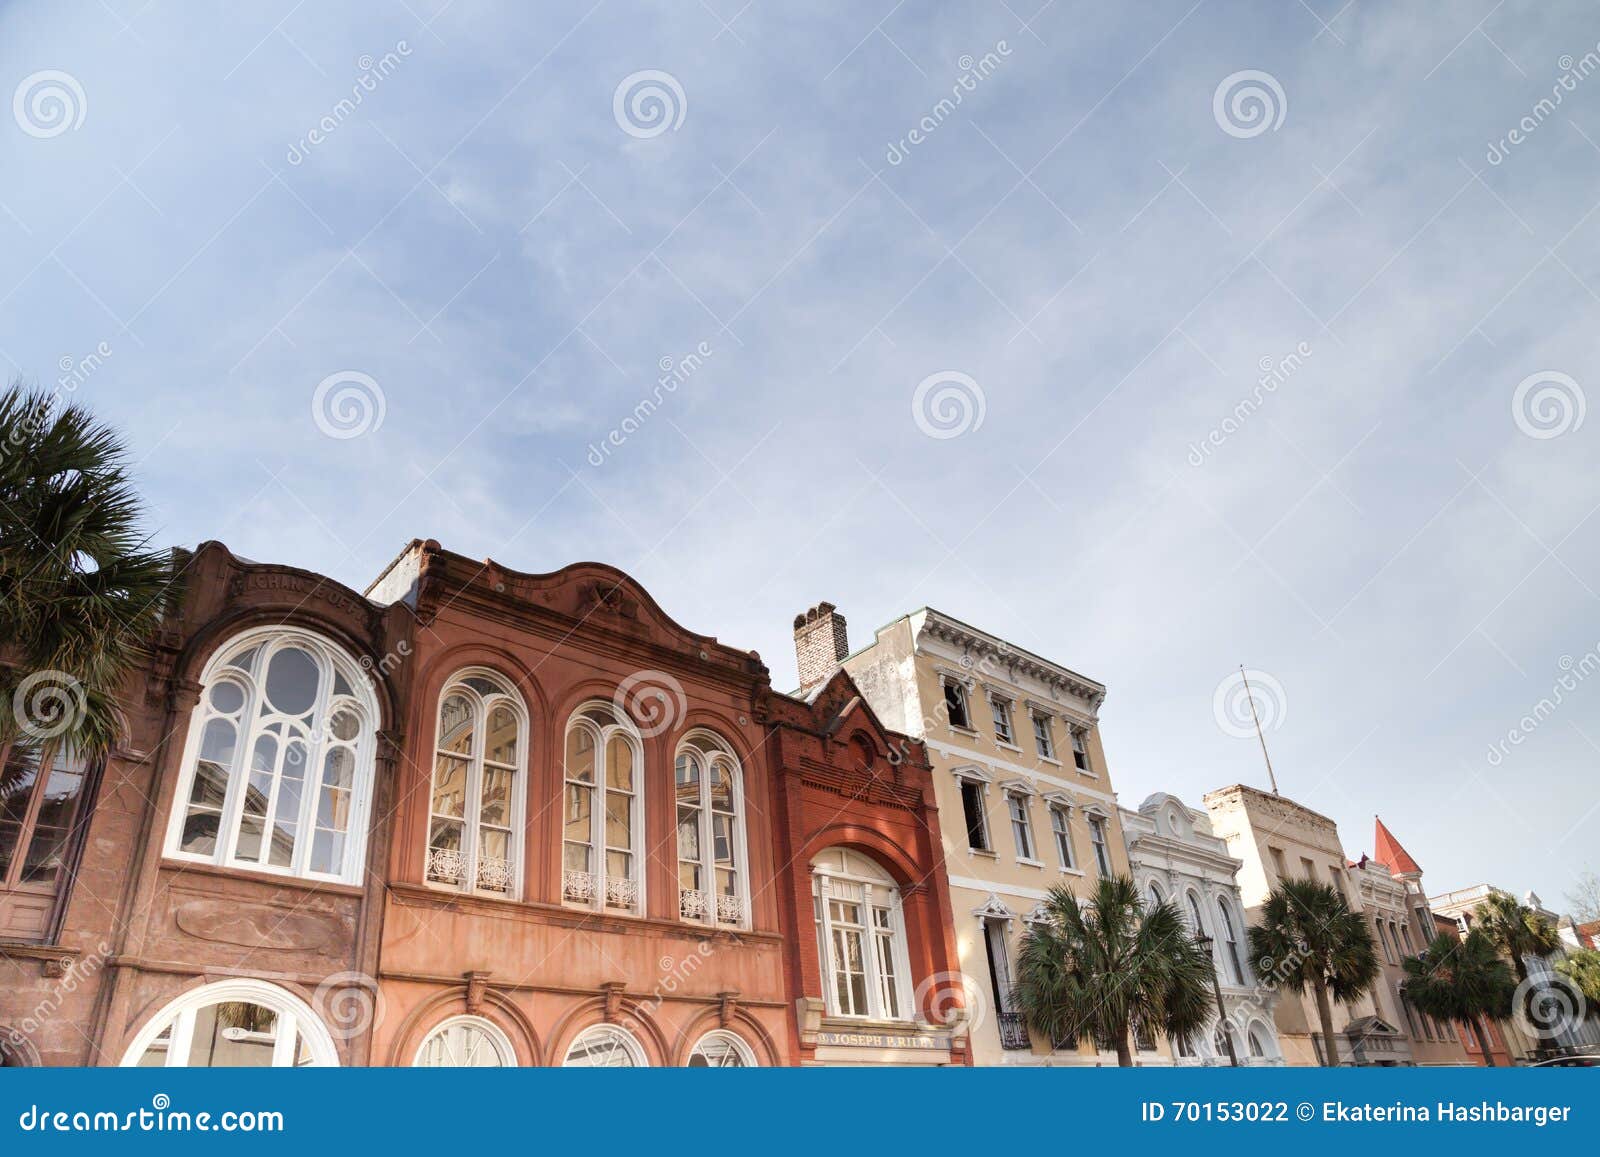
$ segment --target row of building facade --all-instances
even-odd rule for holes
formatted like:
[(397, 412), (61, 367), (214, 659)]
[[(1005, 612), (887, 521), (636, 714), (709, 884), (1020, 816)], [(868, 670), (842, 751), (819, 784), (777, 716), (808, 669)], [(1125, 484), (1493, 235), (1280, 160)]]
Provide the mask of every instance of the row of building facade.
[(1207, 794), (1199, 808), (1158, 792), (1133, 810), (1119, 805), (1097, 729), (1103, 685), (930, 608), (897, 618), (852, 652), (843, 615), (824, 602), (794, 620), (800, 689), (779, 693), (758, 656), (680, 627), (626, 574), (596, 563), (531, 575), (413, 541), (365, 593), (303, 570), (245, 561), (214, 542), (186, 555), (147, 668), (126, 692), (127, 740), (91, 766), (59, 748), (13, 745), (0, 771), (0, 1060), (25, 1065), (1095, 1065), (1116, 1063), (1111, 1041), (1040, 1039), (1012, 1006), (1016, 946), (1054, 885), (1085, 893), (1102, 875), (1131, 875), (1150, 902), (1172, 901), (1214, 954), (1222, 1015), (1213, 1031), (1183, 1042), (1136, 1032), (1138, 1064), (1318, 1064), (1326, 1054), (1313, 1008), (1256, 976), (1245, 941), (1253, 910), (1280, 879), (1304, 875), (1331, 883), (1373, 923), (1385, 979), (1368, 998), (1339, 1010), (1338, 1059), (1357, 1064), (1471, 1064), (1483, 1051), (1523, 1060), (1541, 1041), (1471, 1041), (1406, 1006), (1399, 961), (1474, 907), (1466, 895), (1429, 906), (1417, 866), (1379, 822), (1372, 855), (1347, 859), (1332, 821), (1281, 796), (1238, 785)]

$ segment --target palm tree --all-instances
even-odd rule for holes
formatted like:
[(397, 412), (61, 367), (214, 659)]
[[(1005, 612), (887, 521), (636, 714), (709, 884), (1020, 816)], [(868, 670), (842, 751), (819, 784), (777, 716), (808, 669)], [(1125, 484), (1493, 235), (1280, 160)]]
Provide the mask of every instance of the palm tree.
[(1315, 998), (1324, 1045), (1324, 1065), (1335, 1066), (1339, 1063), (1332, 1014), (1332, 1001), (1352, 1002), (1367, 992), (1379, 978), (1380, 968), (1374, 938), (1362, 917), (1350, 909), (1343, 895), (1330, 886), (1309, 880), (1283, 880), (1262, 906), (1260, 923), (1249, 930), (1250, 947), (1260, 976), (1272, 978), (1285, 989), (1298, 995), (1309, 990)]
[(1580, 949), (1569, 954), (1566, 958), (1555, 965), (1556, 970), (1576, 987), (1582, 994), (1588, 1008), (1588, 1016), (1600, 1018), (1600, 950)]
[(1436, 1020), (1452, 1021), (1469, 1027), (1482, 1045), (1485, 1065), (1495, 1067), (1485, 1023), (1486, 1018), (1502, 1019), (1510, 1014), (1516, 983), (1495, 942), (1480, 929), (1472, 929), (1461, 939), (1449, 933), (1440, 933), (1419, 956), (1405, 958), (1402, 963), (1406, 976), (1402, 997), (1416, 1009)]
[(125, 449), (119, 436), (79, 404), (58, 405), (51, 393), (14, 383), (0, 393), (0, 697), (0, 742), (70, 743), (87, 758), (105, 753), (122, 732), (117, 699), (123, 680), (140, 661), (169, 584), (168, 556), (148, 549), (137, 528), (143, 511), (128, 478)]
[(1045, 919), (1032, 923), (1022, 941), (1012, 996), (1022, 1016), (1037, 1031), (1053, 1041), (1087, 1034), (1114, 1042), (1119, 1066), (1131, 1067), (1130, 1030), (1135, 1024), (1159, 1026), (1174, 1040), (1197, 1032), (1212, 1018), (1212, 958), (1197, 945), (1175, 906), (1168, 901), (1147, 909), (1129, 876), (1102, 877), (1085, 902), (1063, 884), (1052, 888), (1043, 904)]
[(1509, 956), (1519, 983), (1527, 983), (1528, 973), (1524, 959), (1526, 955), (1546, 956), (1558, 950), (1560, 943), (1559, 936), (1548, 920), (1534, 909), (1524, 904), (1508, 893), (1493, 891), (1480, 906), (1476, 914), (1476, 927), (1484, 931), (1500, 950)]

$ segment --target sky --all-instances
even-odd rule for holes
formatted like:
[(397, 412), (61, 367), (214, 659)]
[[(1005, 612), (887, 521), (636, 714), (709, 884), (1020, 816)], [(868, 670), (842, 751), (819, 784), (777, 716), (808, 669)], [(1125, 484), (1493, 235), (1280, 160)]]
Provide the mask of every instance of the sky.
[(849, 617), (852, 647), (907, 611), (929, 604), (1106, 684), (1101, 733), (1121, 802), (1266, 780), (1237, 675), (1247, 666), (1282, 791), (1337, 820), (1349, 855), (1370, 851), (1375, 812), (1423, 866), (1430, 892), (1489, 882), (1558, 907), (1581, 871), (1600, 867), (1600, 416), (1585, 420), (1600, 326), (1600, 10), (1573, 1), (1390, 5), (1369, 0), (774, 4), (773, 0), (522, 5), (456, 0), (218, 5), (107, 0), (0, 6), (0, 370), (81, 399), (126, 433), (157, 543), (224, 542), (240, 555), (313, 569), (360, 589), (414, 536), (533, 573), (592, 558), (623, 568), (685, 626), (761, 652), (780, 690), (795, 685), (792, 616), (824, 598)]

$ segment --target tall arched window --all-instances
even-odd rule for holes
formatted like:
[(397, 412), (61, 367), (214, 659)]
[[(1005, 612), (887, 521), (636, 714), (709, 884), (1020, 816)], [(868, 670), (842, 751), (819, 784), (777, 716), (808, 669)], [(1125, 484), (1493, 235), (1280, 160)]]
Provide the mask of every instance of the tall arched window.
[(258, 980), (229, 980), (206, 985), (170, 1002), (136, 1034), (121, 1062), (126, 1067), (333, 1067), (339, 1062), (330, 1032), (307, 1004), (286, 990)]
[(418, 1050), (414, 1063), (415, 1067), (515, 1067), (517, 1062), (514, 1049), (503, 1031), (491, 1021), (475, 1016), (459, 1016), (447, 1020), (430, 1033)]
[(275, 627), (245, 632), (220, 648), (202, 673), (203, 688), (192, 718), (178, 791), (167, 835), (166, 854), (174, 858), (353, 883), (361, 878), (373, 768), (377, 701), (369, 679), (344, 651), (317, 635), (298, 629)]
[(814, 907), (826, 1005), (831, 1015), (879, 1020), (909, 1020), (913, 1018), (904, 922), (899, 891), (892, 878), (874, 861), (849, 849), (833, 848), (821, 853), (812, 863)]
[(1228, 975), (1234, 984), (1242, 986), (1245, 982), (1240, 946), (1233, 920), (1226, 901), (1220, 898), (1217, 902), (1221, 948), (1228, 971)]
[(1206, 926), (1202, 917), (1201, 910), (1196, 894), (1191, 891), (1186, 894), (1190, 915), (1190, 921), (1193, 935), (1198, 938), (1207, 935)]
[(725, 744), (710, 732), (694, 731), (685, 738), (675, 760), (675, 782), (680, 914), (684, 919), (738, 927), (745, 926), (747, 917), (742, 786), (739, 764)]
[(642, 856), (643, 830), (642, 746), (634, 726), (608, 701), (593, 701), (580, 708), (569, 722), (566, 736), (562, 893), (565, 903), (635, 914), (643, 912)]
[(523, 821), (524, 763), (527, 746), (527, 715), (521, 700), (507, 681), (486, 669), (471, 669), (456, 673), (442, 691), (439, 702), (431, 795), (426, 877), (430, 884), (499, 896), (515, 896), (519, 890)]
[(1149, 883), (1147, 896), (1148, 902), (1152, 910), (1160, 906), (1163, 902), (1163, 897), (1158, 885), (1153, 881)]
[(1258, 1025), (1251, 1025), (1247, 1032), (1247, 1044), (1250, 1057), (1256, 1059), (1264, 1059), (1268, 1056), (1264, 1033)]
[(563, 1062), (563, 1067), (648, 1067), (648, 1060), (638, 1041), (627, 1030), (611, 1025), (597, 1025), (583, 1031), (572, 1043)]
[(757, 1067), (758, 1063), (753, 1052), (747, 1043), (735, 1034), (724, 1030), (713, 1030), (701, 1038), (694, 1047), (688, 1062), (688, 1067)]

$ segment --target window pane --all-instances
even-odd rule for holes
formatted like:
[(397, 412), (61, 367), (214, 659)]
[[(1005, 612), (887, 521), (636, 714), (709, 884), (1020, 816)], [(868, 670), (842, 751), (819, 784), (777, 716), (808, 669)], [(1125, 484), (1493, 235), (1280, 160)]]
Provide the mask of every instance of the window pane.
[(319, 680), (319, 664), (306, 650), (291, 646), (282, 649), (272, 656), (268, 669), (266, 681), (267, 698), (273, 709), (287, 715), (303, 715), (315, 705)]
[(733, 853), (734, 837), (732, 816), (713, 812), (712, 820), (715, 862), (724, 865), (733, 863)]
[(631, 744), (620, 736), (613, 736), (607, 746), (607, 783), (610, 788), (629, 792), (633, 791), (634, 775), (633, 750)]
[(453, 694), (445, 697), (440, 708), (439, 735), (437, 745), (439, 750), (463, 757), (470, 757), (473, 749), (475, 712), (472, 702), (465, 695)]
[(594, 741), (587, 729), (579, 727), (572, 730), (568, 736), (565, 774), (567, 779), (590, 783), (594, 782)]
[(678, 809), (678, 859), (698, 862), (701, 858), (699, 813), (698, 809), (680, 805)]
[(432, 810), (434, 814), (459, 818), (465, 815), (469, 762), (442, 754), (435, 757), (435, 765)]
[(234, 714), (242, 708), (246, 697), (243, 688), (231, 681), (220, 681), (212, 689), (208, 698), (213, 709), (223, 714)]
[(510, 708), (502, 704), (495, 707), (490, 712), (489, 727), (486, 739), (485, 759), (490, 762), (511, 765), (518, 763), (518, 718)]
[(709, 787), (711, 806), (717, 811), (732, 812), (734, 806), (732, 776), (729, 767), (720, 760), (712, 764)]
[(513, 789), (513, 773), (507, 770), (486, 766), (483, 772), (480, 823), (502, 827), (510, 827)]
[(606, 792), (606, 844), (611, 847), (627, 849), (632, 846), (632, 797), (618, 794), (614, 792)]
[(568, 784), (566, 789), (565, 826), (566, 839), (587, 843), (591, 841), (591, 802), (594, 789), (578, 784)]

